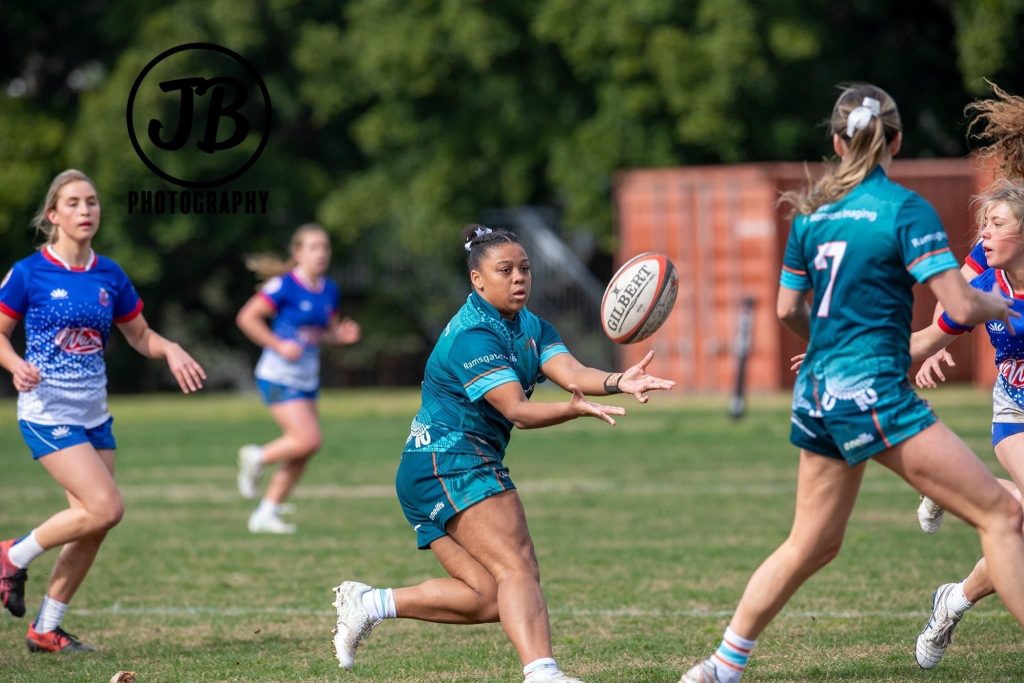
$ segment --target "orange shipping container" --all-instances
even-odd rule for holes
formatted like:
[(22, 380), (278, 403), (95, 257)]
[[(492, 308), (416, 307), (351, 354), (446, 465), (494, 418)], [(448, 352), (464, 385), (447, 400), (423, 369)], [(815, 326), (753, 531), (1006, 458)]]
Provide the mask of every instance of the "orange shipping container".
[[(657, 374), (675, 379), (684, 391), (727, 391), (733, 386), (736, 370), (735, 351), (740, 303), (746, 295), (755, 298), (752, 346), (748, 360), (748, 387), (753, 390), (773, 390), (793, 385), (789, 358), (803, 349), (803, 342), (783, 328), (774, 315), (781, 259), (790, 225), (776, 202), (781, 192), (804, 185), (804, 165), (796, 162), (623, 171), (616, 179), (615, 192), (619, 231), (618, 264), (645, 250), (667, 254), (679, 270), (679, 290), (674, 312), (654, 336), (636, 345), (620, 347), (620, 360), (625, 366), (637, 362), (650, 347), (656, 349)], [(892, 179), (920, 193), (934, 205), (946, 227), (955, 256), (962, 262), (975, 239), (969, 199), (991, 176), (969, 159), (946, 160), (895, 160), (889, 169)], [(946, 377), (990, 385), (994, 374), (989, 345), (983, 332), (964, 336), (949, 347), (958, 364)], [(935, 300), (926, 286), (915, 287), (914, 330), (931, 322)], [(812, 175), (820, 170), (811, 164)]]

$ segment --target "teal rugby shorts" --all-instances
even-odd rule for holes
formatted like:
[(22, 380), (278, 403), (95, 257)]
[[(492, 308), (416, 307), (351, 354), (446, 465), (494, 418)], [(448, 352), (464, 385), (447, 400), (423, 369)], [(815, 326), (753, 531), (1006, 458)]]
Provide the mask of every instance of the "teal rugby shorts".
[(516, 488), (501, 460), (479, 455), (421, 451), (403, 453), (396, 477), (396, 491), (406, 517), (416, 534), (418, 549), (427, 549), (433, 541), (447, 535), (445, 528), (449, 520), (463, 510), (491, 496)]
[(903, 381), (878, 390), (879, 401), (864, 411), (823, 412), (822, 416), (815, 416), (804, 410), (792, 412), (790, 441), (798, 447), (824, 456), (845, 460), (851, 467), (914, 436), (935, 423), (937, 419), (927, 402), (918, 397), (907, 382)]

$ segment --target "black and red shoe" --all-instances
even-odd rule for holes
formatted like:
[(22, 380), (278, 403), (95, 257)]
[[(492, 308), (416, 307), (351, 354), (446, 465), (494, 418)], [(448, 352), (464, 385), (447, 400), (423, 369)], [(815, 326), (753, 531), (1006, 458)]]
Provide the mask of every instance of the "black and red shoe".
[(52, 631), (41, 633), (36, 632), (32, 623), (29, 627), (26, 637), (26, 643), (30, 652), (94, 652), (95, 648), (79, 641), (77, 637), (64, 631), (60, 626)]
[(0, 542), (0, 602), (14, 617), (22, 617), (25, 613), (24, 589), (27, 576), (26, 569), (18, 567), (11, 562), (8, 555), (9, 550), (14, 543), (14, 538)]

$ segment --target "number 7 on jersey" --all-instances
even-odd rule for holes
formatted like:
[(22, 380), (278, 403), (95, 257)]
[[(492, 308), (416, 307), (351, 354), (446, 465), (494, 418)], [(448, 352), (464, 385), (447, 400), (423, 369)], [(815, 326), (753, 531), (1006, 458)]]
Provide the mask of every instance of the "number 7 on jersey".
[(816, 270), (824, 270), (829, 267), (828, 258), (833, 259), (829, 282), (823, 294), (817, 313), (817, 317), (828, 317), (834, 285), (839, 268), (846, 250), (847, 242), (843, 241), (835, 241), (819, 244), (817, 248), (817, 254), (814, 259), (813, 264)]

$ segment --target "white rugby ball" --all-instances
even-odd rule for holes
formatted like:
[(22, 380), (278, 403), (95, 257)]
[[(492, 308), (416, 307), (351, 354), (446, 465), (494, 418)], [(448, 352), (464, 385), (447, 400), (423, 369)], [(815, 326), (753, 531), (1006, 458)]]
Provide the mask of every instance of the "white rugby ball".
[(614, 274), (606, 289), (601, 304), (601, 318), (604, 332), (614, 343), (627, 344), (638, 342), (652, 335), (664, 323), (671, 311), (677, 296), (678, 286), (677, 272), (672, 262), (664, 255), (647, 251), (630, 259)]

